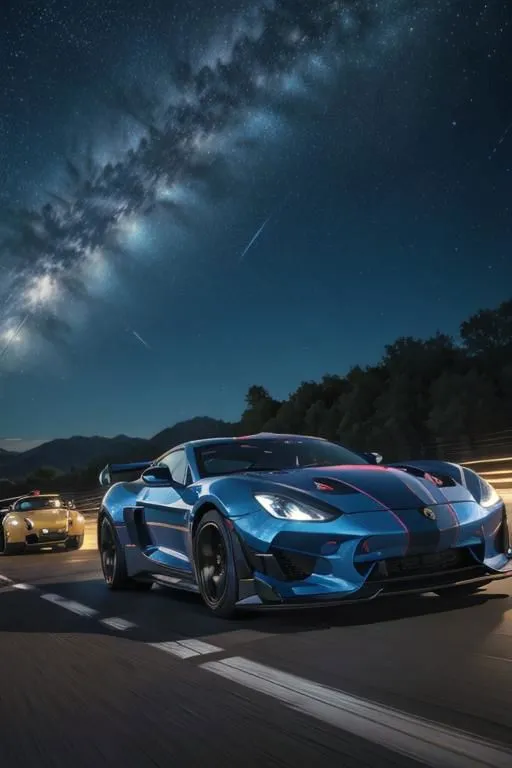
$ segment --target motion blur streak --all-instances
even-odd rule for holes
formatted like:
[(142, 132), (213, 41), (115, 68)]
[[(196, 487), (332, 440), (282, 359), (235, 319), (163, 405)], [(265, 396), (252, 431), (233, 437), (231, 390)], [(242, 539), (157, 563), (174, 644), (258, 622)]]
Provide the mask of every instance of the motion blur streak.
[(468, 734), (447, 729), (438, 724), (410, 716), (405, 713), (348, 695), (344, 693), (239, 657), (234, 657), (218, 662), (206, 662), (202, 668), (259, 692), (272, 696), (293, 708), (346, 731), (420, 761), (425, 765), (437, 768), (509, 768), (512, 760), (512, 752), (497, 745), (487, 744), (472, 737)]

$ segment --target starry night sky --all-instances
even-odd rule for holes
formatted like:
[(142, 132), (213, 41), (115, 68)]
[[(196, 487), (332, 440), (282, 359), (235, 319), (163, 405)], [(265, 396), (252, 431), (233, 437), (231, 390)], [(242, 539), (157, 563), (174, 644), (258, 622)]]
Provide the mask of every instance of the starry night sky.
[[(510, 297), (512, 283), (512, 8), (507, 0), (337, 0), (218, 1), (206, 0), (6, 0), (0, 12), (0, 436), (28, 441), (80, 434), (148, 436), (178, 420), (204, 414), (229, 419), (239, 417), (247, 388), (257, 382), (282, 399), (303, 380), (377, 361), (385, 345), (401, 335), (429, 336), (438, 329), (454, 334), (467, 315)], [(0, 441), (0, 447), (21, 448), (29, 443)]]

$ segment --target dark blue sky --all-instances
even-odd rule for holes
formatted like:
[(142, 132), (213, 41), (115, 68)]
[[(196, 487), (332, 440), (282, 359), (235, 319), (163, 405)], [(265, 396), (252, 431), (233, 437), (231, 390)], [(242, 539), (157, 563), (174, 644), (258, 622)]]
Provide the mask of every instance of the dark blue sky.
[[(302, 381), (378, 360), (385, 345), (401, 335), (427, 336), (438, 330), (454, 334), (467, 315), (510, 297), (512, 285), (512, 9), (507, 2), (449, 2), (386, 0), (380, 3), (277, 0), (273, 3), (188, 2), (100, 0), (83, 4), (22, 1), (6, 6), (0, 28), (0, 150), (3, 172), (0, 271), (0, 438), (44, 439), (75, 434), (126, 434), (148, 436), (180, 419), (204, 414), (229, 419), (239, 417), (247, 388), (258, 382), (282, 399)], [(266, 225), (242, 259), (243, 251), (265, 221)], [(5, 448), (26, 444), (0, 441)]]

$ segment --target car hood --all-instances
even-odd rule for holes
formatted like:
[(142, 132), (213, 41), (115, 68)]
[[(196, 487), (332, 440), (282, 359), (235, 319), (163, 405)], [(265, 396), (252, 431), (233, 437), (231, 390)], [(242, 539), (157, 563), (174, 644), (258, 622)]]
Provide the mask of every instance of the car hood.
[(467, 489), (453, 481), (449, 484), (444, 485), (427, 473), (423, 476), (419, 477), (394, 467), (367, 465), (349, 465), (343, 466), (300, 468), (269, 473), (247, 472), (244, 477), (252, 480), (261, 492), (276, 493), (284, 493), (296, 490), (336, 507), (348, 514), (386, 509), (406, 509), (450, 503), (474, 501), (473, 497)]
[(51, 508), (33, 510), (19, 511), (13, 513), (23, 518), (31, 520), (35, 528), (44, 527), (50, 530), (56, 528), (61, 528), (67, 525), (68, 517), (67, 509), (64, 507), (55, 509)]

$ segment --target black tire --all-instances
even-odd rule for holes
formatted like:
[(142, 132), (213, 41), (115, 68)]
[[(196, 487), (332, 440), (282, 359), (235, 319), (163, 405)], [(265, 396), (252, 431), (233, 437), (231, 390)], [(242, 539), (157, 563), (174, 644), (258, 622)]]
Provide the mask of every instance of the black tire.
[(105, 582), (108, 588), (112, 590), (119, 590), (128, 589), (144, 591), (152, 588), (152, 582), (147, 582), (137, 581), (129, 577), (127, 573), (125, 556), (123, 549), (120, 544), (115, 528), (107, 517), (104, 514), (100, 519), (98, 525), (98, 540), (101, 563)]
[(210, 510), (201, 518), (195, 534), (193, 543), (194, 563), (198, 585), (202, 599), (213, 614), (222, 618), (232, 618), (236, 612), (236, 605), (238, 594), (238, 581), (231, 537), (221, 514), (215, 510)]
[(474, 584), (462, 584), (457, 586), (449, 587), (435, 591), (435, 594), (440, 597), (463, 597), (470, 596), (478, 592), (486, 584), (479, 583)]
[(84, 534), (78, 536), (69, 536), (65, 543), (65, 548), (68, 550), (79, 550), (83, 546), (84, 540)]
[(22, 543), (16, 543), (12, 544), (6, 543), (5, 536), (5, 532), (3, 527), (3, 523), (0, 523), (0, 554), (6, 556), (17, 555), (25, 553), (25, 545)]

